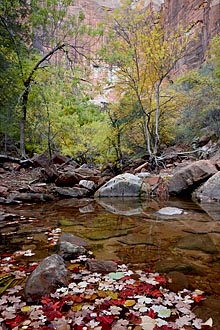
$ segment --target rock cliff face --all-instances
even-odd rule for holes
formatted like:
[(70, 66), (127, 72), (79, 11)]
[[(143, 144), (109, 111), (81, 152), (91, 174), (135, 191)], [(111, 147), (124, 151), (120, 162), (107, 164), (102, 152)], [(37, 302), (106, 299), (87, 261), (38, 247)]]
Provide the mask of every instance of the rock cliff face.
[(163, 12), (165, 16), (165, 24), (172, 29), (180, 23), (185, 27), (195, 25), (198, 37), (193, 46), (192, 49), (186, 57), (179, 62), (179, 66), (178, 70), (185, 71), (197, 67), (204, 61), (205, 57), (205, 53), (208, 47), (211, 38), (219, 33), (220, 33), (220, 0), (165, 0), (164, 4), (162, 8)]
[[(205, 60), (205, 53), (208, 47), (211, 36), (212, 37), (220, 32), (220, 0), (149, 0), (145, 0), (146, 6), (152, 5), (156, 10), (161, 9), (165, 17), (165, 24), (170, 28), (175, 29), (176, 26), (181, 23), (185, 27), (195, 25), (198, 35), (197, 39), (192, 47), (193, 51), (190, 51), (188, 55), (180, 61), (176, 70), (183, 72), (199, 66)], [(121, 1), (119, 0), (75, 0), (74, 8), (82, 9), (85, 14), (86, 21), (96, 27), (99, 21), (103, 21), (106, 12), (111, 11), (116, 8), (120, 7)]]

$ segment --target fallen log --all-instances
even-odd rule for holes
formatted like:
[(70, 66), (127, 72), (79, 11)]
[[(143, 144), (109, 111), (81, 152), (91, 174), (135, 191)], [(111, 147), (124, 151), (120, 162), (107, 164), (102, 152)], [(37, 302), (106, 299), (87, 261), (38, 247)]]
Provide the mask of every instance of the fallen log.
[(33, 166), (34, 164), (32, 160), (30, 159), (22, 159), (14, 157), (8, 155), (0, 154), (0, 163), (9, 162), (17, 163), (21, 165), (23, 167), (29, 166)]

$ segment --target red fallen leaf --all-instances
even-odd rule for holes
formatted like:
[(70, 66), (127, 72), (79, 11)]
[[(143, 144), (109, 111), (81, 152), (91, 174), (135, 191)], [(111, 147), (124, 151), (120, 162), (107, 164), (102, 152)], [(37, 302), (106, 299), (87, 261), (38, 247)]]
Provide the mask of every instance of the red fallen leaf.
[(196, 296), (193, 296), (194, 301), (197, 303), (198, 303), (206, 298), (202, 297), (204, 296), (198, 295), (194, 295)]
[(121, 300), (117, 299), (113, 299), (111, 300), (110, 301), (111, 306), (112, 305), (119, 306), (124, 305), (125, 301), (125, 299), (119, 299)]
[(120, 280), (126, 281), (131, 279), (131, 276), (125, 275), (127, 276), (122, 277), (122, 279)]
[(37, 268), (38, 264), (36, 262), (36, 264), (29, 266), (26, 270), (26, 272), (31, 273), (32, 272)]
[(18, 271), (26, 271), (26, 269), (25, 265), (21, 265), (23, 264), (19, 265), (18, 269), (20, 270)]
[(2, 258), (9, 257), (13, 254), (9, 253), (5, 253), (7, 252), (1, 254), (1, 256)]
[(80, 268), (78, 267), (73, 267), (75, 268), (71, 269), (71, 272), (78, 273), (80, 272)]
[(133, 289), (126, 289), (126, 288), (119, 292), (118, 295), (120, 298), (126, 299), (128, 297), (133, 297), (136, 292), (137, 294), (136, 290), (137, 291), (135, 287), (131, 288)]
[(157, 326), (157, 324), (154, 328), (154, 330), (175, 330), (175, 329), (166, 325), (161, 326)]
[(156, 314), (152, 309), (150, 309), (147, 314), (147, 316), (151, 317), (153, 320), (155, 318)]
[(44, 311), (43, 309), (45, 316), (46, 314), (47, 319), (49, 322), (54, 320), (56, 318), (62, 318), (63, 314), (60, 312), (55, 310), (49, 311)]
[(159, 275), (155, 277), (155, 280), (161, 284), (162, 284), (166, 283), (166, 279), (163, 277)]
[(5, 320), (5, 322), (8, 326), (9, 324), (11, 328), (13, 328), (19, 326), (21, 322), (23, 322), (25, 319), (25, 317), (20, 315), (18, 315), (13, 319), (9, 320)]
[(52, 299), (51, 301), (51, 298), (44, 296), (43, 298), (42, 296), (41, 303), (46, 305), (50, 303), (51, 303)]
[(131, 313), (127, 316), (127, 319), (130, 323), (135, 324), (140, 324), (142, 323), (142, 319), (136, 315), (132, 313)]
[(104, 323), (102, 324), (102, 328), (100, 329), (105, 330), (111, 330), (112, 328), (110, 324)]
[(96, 320), (103, 324), (110, 324), (110, 326), (113, 322), (115, 318), (113, 315), (105, 315), (101, 316), (97, 316), (96, 319)]

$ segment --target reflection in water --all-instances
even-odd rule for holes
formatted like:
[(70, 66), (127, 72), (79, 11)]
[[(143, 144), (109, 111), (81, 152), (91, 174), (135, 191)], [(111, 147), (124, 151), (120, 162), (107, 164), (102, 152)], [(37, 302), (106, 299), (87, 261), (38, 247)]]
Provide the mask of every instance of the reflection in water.
[[(140, 201), (136, 199), (111, 199), (102, 199), (97, 202), (90, 199), (84, 199), (80, 200), (74, 199), (61, 200), (40, 205), (4, 206), (4, 211), (19, 216), (19, 218), (14, 216), (10, 221), (1, 222), (1, 238), (0, 247), (1, 251), (14, 251), (20, 249), (33, 249), (36, 254), (31, 260), (40, 260), (55, 251), (54, 247), (49, 247), (46, 232), (51, 228), (61, 227), (62, 232), (72, 233), (87, 240), (91, 249), (98, 259), (120, 259), (125, 263), (138, 267), (146, 267), (162, 272), (177, 270), (182, 272), (188, 276), (192, 286), (213, 293), (220, 295), (219, 273), (220, 251), (220, 222), (214, 220), (198, 205), (189, 200), (172, 199), (162, 205), (157, 200)], [(172, 217), (157, 216), (156, 211), (165, 206), (171, 206), (184, 209), (185, 213), (181, 215)]]
[(141, 201), (140, 199), (136, 198), (114, 198), (110, 197), (112, 198), (97, 198), (96, 201), (99, 204), (107, 211), (115, 214), (128, 216), (135, 215), (139, 215), (143, 213), (144, 208), (148, 207), (147, 206), (147, 201)]

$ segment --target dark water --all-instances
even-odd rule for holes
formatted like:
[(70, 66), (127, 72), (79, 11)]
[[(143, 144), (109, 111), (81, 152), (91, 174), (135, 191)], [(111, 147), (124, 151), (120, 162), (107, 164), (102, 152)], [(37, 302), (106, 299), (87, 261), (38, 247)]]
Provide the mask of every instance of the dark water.
[[(211, 295), (215, 295), (220, 300), (220, 205), (204, 205), (203, 208), (189, 200), (172, 199), (163, 203), (153, 200), (141, 202), (135, 199), (127, 199), (123, 200), (117, 199), (102, 199), (99, 204), (93, 200), (85, 200), (68, 199), (44, 204), (5, 206), (0, 210), (12, 214), (7, 219), (0, 221), (1, 238), (0, 245), (0, 252), (10, 252), (31, 249), (36, 255), (29, 257), (28, 261), (38, 261), (49, 255), (55, 251), (55, 247), (50, 245), (48, 239), (48, 232), (55, 228), (61, 228), (62, 232), (68, 232), (87, 240), (90, 248), (98, 259), (120, 259), (131, 267), (144, 268), (149, 268), (162, 273), (167, 273), (173, 271), (178, 271), (186, 275), (190, 286), (195, 289), (200, 289)], [(160, 207), (171, 206), (184, 209), (184, 214), (176, 216), (158, 216), (156, 212)]]

